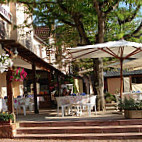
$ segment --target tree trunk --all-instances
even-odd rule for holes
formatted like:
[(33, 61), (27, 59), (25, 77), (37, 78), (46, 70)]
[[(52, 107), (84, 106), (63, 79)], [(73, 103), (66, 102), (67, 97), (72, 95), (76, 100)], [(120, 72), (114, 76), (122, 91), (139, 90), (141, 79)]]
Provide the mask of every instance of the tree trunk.
[[(93, 60), (94, 64), (94, 80), (95, 88), (94, 92), (98, 95), (97, 108), (99, 111), (102, 110), (104, 111), (105, 109), (104, 91), (104, 84), (103, 69), (103, 61), (100, 57), (99, 59), (95, 59)], [(98, 43), (103, 43), (104, 41), (104, 36), (105, 22), (105, 18), (104, 20), (103, 15), (99, 16), (98, 17), (98, 37), (97, 35), (98, 39), (95, 41)]]
[(84, 44), (88, 45), (86, 44), (91, 44), (88, 38), (84, 28), (83, 24), (80, 20), (78, 16), (77, 18), (76, 14), (75, 16), (73, 16), (74, 21), (76, 26), (76, 28), (79, 34), (81, 41), (80, 42), (82, 43), (79, 43), (84, 45)]
[(98, 95), (97, 102), (97, 107), (98, 111), (103, 110), (105, 110), (105, 106), (104, 95), (104, 85), (103, 70), (103, 63), (102, 58), (96, 58), (98, 59), (93, 59), (94, 69), (94, 77), (95, 93), (96, 94)]

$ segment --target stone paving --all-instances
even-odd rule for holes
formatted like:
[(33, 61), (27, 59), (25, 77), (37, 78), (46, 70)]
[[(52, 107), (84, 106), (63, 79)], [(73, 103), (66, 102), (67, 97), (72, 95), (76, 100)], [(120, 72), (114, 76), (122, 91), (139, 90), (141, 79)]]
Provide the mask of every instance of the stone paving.
[[(67, 142), (67, 140), (34, 140), (28, 139), (30, 140), (26, 139), (27, 140), (23, 139), (18, 140), (17, 138), (17, 140), (9, 139), (0, 139), (0, 142)], [(142, 140), (68, 140), (68, 142), (142, 142)]]
[(69, 115), (68, 116), (66, 115), (65, 117), (61, 117), (61, 113), (59, 113), (59, 117), (57, 117), (57, 114), (56, 109), (49, 109), (47, 110), (43, 109), (45, 110), (41, 110), (40, 109), (39, 114), (34, 114), (34, 112), (30, 112), (28, 111), (26, 116), (22, 115), (24, 114), (22, 113), (17, 116), (16, 115), (16, 120), (17, 122), (22, 121), (70, 121), (87, 120), (100, 120), (105, 119), (103, 120), (116, 119), (124, 119), (124, 117), (121, 113), (117, 111), (113, 111), (97, 112), (97, 115), (95, 115), (95, 112), (92, 112), (92, 115), (89, 117), (87, 112), (85, 110), (81, 116), (77, 116), (74, 114), (73, 116)]

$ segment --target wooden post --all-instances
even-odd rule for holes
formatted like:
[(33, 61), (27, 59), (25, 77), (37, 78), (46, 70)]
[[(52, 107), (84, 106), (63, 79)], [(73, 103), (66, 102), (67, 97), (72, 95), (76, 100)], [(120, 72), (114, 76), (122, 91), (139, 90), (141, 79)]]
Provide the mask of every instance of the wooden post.
[[(51, 73), (51, 69), (50, 72), (49, 71), (47, 75), (49, 76), (47, 76), (48, 80), (48, 84), (50, 97), (51, 97), (51, 89), (50, 91), (52, 77)], [(51, 101), (51, 98), (50, 99)]]
[(123, 59), (120, 59), (120, 97), (122, 100), (123, 87)]
[(10, 77), (12, 76), (12, 70), (13, 69), (9, 68), (7, 74), (6, 75), (7, 87), (7, 91), (8, 103), (7, 101), (8, 107), (8, 112), (10, 113), (14, 113), (13, 100), (13, 96), (12, 85), (12, 81), (10, 81)]
[(60, 84), (59, 77), (60, 77), (58, 73), (57, 74), (57, 80), (58, 92), (58, 96), (60, 96), (61, 92), (60, 94), (61, 87), (60, 89)]
[(32, 68), (33, 80), (33, 85), (34, 99), (34, 111), (36, 114), (39, 113), (38, 107), (37, 104), (37, 93), (36, 80), (36, 68), (35, 64), (32, 64)]

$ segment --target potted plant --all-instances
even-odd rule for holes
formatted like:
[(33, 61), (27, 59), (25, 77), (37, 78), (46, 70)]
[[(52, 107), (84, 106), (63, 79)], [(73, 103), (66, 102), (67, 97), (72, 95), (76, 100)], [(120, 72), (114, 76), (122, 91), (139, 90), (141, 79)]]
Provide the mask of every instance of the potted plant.
[(0, 55), (0, 73), (4, 73), (3, 72), (8, 70), (8, 67), (12, 67), (13, 63), (12, 59), (10, 58), (8, 54), (3, 53), (3, 54)]
[(2, 112), (4, 113), (0, 113), (0, 138), (13, 138), (16, 127), (16, 123), (14, 123), (14, 115), (12, 114), (7, 113), (9, 112)]
[(27, 72), (23, 69), (25, 68), (15, 68), (13, 72), (13, 74), (10, 78), (11, 81), (24, 81), (22, 80), (26, 79), (27, 75)]
[(7, 113), (9, 112), (2, 112), (4, 113), (0, 113), (0, 123), (11, 123), (9, 122), (14, 121), (14, 115), (12, 114)]
[(124, 114), (125, 118), (142, 118), (142, 101), (135, 101), (134, 99), (130, 98), (129, 99), (125, 98), (124, 101), (120, 100), (119, 106), (118, 104), (119, 109), (124, 110)]
[(108, 92), (105, 94), (105, 99), (106, 103), (115, 103), (116, 101), (116, 97)]

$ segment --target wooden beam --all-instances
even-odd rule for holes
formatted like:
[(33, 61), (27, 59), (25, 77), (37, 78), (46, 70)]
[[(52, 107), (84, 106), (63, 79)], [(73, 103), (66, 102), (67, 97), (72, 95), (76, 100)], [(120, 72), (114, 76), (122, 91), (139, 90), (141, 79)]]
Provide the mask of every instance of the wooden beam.
[(12, 76), (12, 70), (13, 69), (9, 68), (7, 74), (6, 75), (7, 89), (8, 105), (8, 112), (10, 113), (14, 113), (13, 101), (13, 97), (12, 86), (12, 81), (10, 81), (10, 77)]
[(36, 67), (34, 63), (32, 65), (32, 73), (33, 77), (32, 75), (33, 81), (33, 85), (34, 99), (34, 111), (36, 114), (39, 113), (38, 107), (37, 104), (37, 93), (36, 80)]

